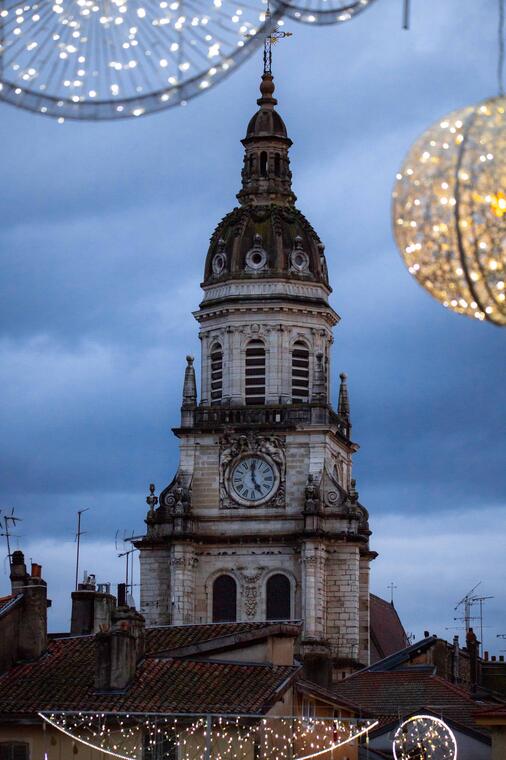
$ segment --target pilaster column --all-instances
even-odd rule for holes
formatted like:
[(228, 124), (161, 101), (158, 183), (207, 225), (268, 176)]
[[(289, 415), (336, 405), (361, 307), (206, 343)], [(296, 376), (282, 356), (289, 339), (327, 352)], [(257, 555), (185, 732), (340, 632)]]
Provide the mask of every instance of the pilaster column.
[(321, 542), (310, 540), (304, 542), (301, 549), (303, 613), (304, 622), (303, 638), (324, 639), (326, 634), (325, 617), (325, 547)]
[(195, 575), (195, 569), (197, 562), (194, 547), (189, 543), (172, 544), (170, 561), (171, 573), (171, 606), (172, 610), (171, 625), (182, 625), (194, 623)]
[(205, 332), (199, 335), (201, 342), (201, 405), (205, 406), (209, 404), (210, 397), (209, 378), (209, 334)]

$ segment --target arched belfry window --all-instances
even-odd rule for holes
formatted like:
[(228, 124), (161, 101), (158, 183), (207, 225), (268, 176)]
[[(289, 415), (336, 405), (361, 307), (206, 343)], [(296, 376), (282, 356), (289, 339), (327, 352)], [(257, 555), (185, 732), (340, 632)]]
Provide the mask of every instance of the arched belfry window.
[(224, 574), (217, 577), (213, 584), (212, 595), (212, 616), (213, 622), (235, 622), (237, 619), (237, 587), (235, 579), (231, 575)]
[(309, 397), (309, 351), (307, 345), (302, 341), (296, 341), (293, 346), (292, 353), (292, 402), (301, 402), (308, 401)]
[(266, 620), (287, 620), (291, 619), (291, 586), (289, 578), (285, 574), (277, 573), (268, 578), (266, 586)]
[(213, 405), (220, 404), (222, 400), (223, 382), (223, 354), (222, 347), (219, 343), (215, 343), (211, 348), (210, 358), (211, 374), (211, 404)]
[(268, 175), (268, 155), (266, 151), (262, 151), (260, 155), (260, 173), (261, 177), (266, 178)]
[(281, 163), (280, 154), (276, 153), (275, 156), (274, 162), (275, 170), (275, 176), (279, 178), (281, 171)]
[(258, 339), (254, 339), (249, 342), (246, 347), (245, 370), (245, 398), (246, 404), (252, 405), (265, 403), (266, 362), (265, 351), (265, 347), (262, 341)]

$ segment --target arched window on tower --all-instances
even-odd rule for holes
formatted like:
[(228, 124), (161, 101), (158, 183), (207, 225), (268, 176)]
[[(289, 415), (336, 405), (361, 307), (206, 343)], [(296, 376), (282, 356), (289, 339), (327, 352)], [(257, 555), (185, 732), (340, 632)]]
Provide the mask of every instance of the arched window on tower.
[(215, 343), (211, 348), (210, 358), (211, 368), (211, 405), (215, 405), (220, 404), (222, 400), (223, 380), (223, 354), (222, 347), (219, 343)]
[(289, 578), (285, 574), (277, 573), (268, 578), (266, 586), (266, 620), (287, 620), (291, 619), (291, 586)]
[(232, 576), (224, 574), (217, 577), (213, 583), (212, 598), (212, 616), (213, 622), (235, 622), (237, 619), (237, 589), (236, 582)]
[(266, 380), (265, 375), (266, 366), (265, 347), (262, 341), (258, 339), (254, 339), (247, 343), (245, 365), (245, 398), (246, 404), (252, 405), (265, 403), (265, 384)]
[(304, 402), (309, 400), (309, 350), (306, 344), (302, 341), (296, 341), (293, 346), (292, 353), (292, 402)]
[(261, 177), (266, 178), (268, 175), (268, 155), (266, 151), (262, 151), (260, 155), (260, 173)]
[(275, 170), (275, 176), (278, 177), (280, 176), (281, 167), (281, 163), (280, 154), (276, 153), (275, 156), (274, 164)]

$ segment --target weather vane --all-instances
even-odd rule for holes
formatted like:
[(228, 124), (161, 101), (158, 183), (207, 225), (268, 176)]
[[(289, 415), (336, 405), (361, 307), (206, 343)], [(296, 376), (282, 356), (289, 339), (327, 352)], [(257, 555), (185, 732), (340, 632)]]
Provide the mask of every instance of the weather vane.
[(293, 35), (291, 32), (287, 32), (280, 30), (278, 26), (271, 27), (270, 23), (271, 15), (270, 4), (268, 0), (265, 15), (265, 20), (268, 33), (264, 41), (264, 52), (263, 56), (264, 64), (264, 74), (272, 74), (272, 46), (277, 43), (280, 39), (287, 38)]

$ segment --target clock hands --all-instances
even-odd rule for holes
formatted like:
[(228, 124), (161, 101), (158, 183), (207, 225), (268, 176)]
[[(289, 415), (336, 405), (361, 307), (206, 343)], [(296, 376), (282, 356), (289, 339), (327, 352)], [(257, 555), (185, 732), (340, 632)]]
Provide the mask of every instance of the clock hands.
[(253, 459), (251, 468), (251, 472), (252, 482), (255, 490), (261, 493), (261, 487), (257, 482), (255, 477), (256, 465), (256, 460)]

